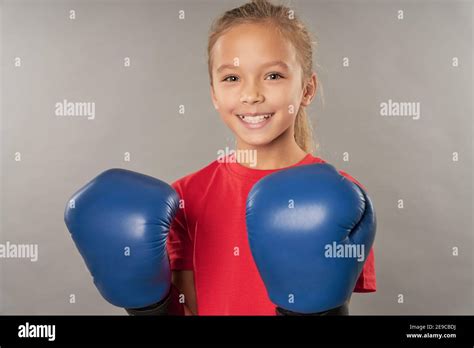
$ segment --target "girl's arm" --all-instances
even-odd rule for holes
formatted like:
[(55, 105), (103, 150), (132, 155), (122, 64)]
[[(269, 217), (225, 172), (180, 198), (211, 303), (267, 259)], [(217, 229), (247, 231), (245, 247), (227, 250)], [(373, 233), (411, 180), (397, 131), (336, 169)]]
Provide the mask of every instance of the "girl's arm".
[(185, 315), (197, 315), (196, 295), (195, 291), (194, 282), (194, 272), (191, 270), (183, 270), (179, 271), (172, 271), (172, 282), (179, 292), (185, 296), (185, 304), (183, 304)]

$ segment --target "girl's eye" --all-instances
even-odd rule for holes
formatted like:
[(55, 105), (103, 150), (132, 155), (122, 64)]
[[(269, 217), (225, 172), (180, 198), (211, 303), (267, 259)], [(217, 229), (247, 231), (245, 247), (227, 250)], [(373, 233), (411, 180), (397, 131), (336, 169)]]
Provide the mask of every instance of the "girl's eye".
[(227, 77), (222, 81), (230, 82), (234, 82), (236, 81), (231, 81), (228, 79), (233, 78), (237, 79), (237, 77), (235, 76), (229, 76)]
[(274, 78), (274, 79), (272, 78), (271, 80), (277, 80), (283, 77), (281, 76), (283, 75), (281, 75), (277, 73), (272, 73), (268, 75), (268, 77), (272, 76), (276, 76), (279, 78)]

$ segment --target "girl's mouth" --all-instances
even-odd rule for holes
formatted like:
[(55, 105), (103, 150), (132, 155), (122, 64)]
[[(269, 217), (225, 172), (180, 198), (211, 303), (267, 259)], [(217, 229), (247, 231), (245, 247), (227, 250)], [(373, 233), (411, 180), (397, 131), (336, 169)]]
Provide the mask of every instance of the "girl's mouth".
[(268, 123), (275, 113), (262, 113), (260, 114), (237, 114), (236, 116), (240, 119), (242, 123), (246, 128), (253, 129), (262, 128)]

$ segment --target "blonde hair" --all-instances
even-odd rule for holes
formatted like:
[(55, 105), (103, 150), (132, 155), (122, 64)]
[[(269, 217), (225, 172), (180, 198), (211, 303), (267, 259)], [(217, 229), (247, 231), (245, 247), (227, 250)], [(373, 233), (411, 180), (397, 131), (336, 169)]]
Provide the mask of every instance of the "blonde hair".
[[(296, 56), (302, 68), (302, 87), (311, 77), (313, 71), (312, 56), (313, 55), (311, 35), (301, 20), (294, 15), (292, 10), (287, 7), (280, 5), (274, 5), (266, 0), (254, 0), (241, 6), (230, 10), (226, 12), (220, 17), (213, 22), (210, 32), (207, 51), (208, 55), (208, 67), (210, 82), (212, 87), (212, 50), (219, 37), (232, 27), (239, 24), (248, 23), (258, 23), (267, 22), (273, 25), (281, 35), (292, 43), (296, 50)], [(294, 138), (299, 147), (306, 152), (312, 153), (315, 149), (311, 124), (304, 108), (300, 107), (296, 117), (294, 128)]]

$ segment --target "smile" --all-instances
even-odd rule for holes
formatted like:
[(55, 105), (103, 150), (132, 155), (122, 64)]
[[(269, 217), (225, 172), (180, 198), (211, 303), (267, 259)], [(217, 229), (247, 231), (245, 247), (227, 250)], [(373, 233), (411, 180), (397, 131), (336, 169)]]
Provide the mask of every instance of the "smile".
[(245, 122), (250, 123), (259, 123), (266, 119), (268, 119), (273, 116), (274, 113), (268, 113), (270, 114), (250, 115), (237, 115), (239, 118)]
[(247, 128), (253, 128), (251, 129), (259, 128), (263, 127), (270, 119), (275, 113), (268, 113), (262, 114), (264, 113), (260, 114), (238, 114), (236, 115), (243, 123)]

